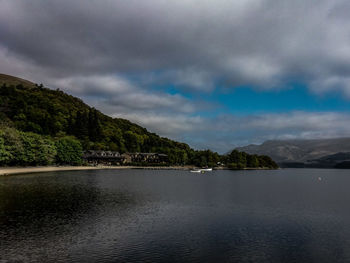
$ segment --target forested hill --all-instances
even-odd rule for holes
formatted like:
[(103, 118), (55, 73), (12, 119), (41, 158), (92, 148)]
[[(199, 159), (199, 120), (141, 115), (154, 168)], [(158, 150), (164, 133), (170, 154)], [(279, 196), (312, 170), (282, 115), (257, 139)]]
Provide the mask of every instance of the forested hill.
[[(222, 156), (209, 150), (203, 151), (197, 151), (192, 149), (186, 144), (163, 138), (154, 133), (149, 132), (144, 128), (127, 120), (118, 118), (112, 118), (89, 106), (80, 99), (67, 94), (60, 90), (52, 90), (25, 80), (8, 75), (0, 74), (0, 165), (45, 165), (53, 163), (80, 164), (81, 160), (81, 150), (107, 150), (123, 152), (149, 152), (164, 153), (168, 155), (170, 164), (192, 164), (200, 166), (214, 166), (219, 162), (233, 163), (237, 154), (230, 156)], [(246, 154), (242, 157), (235, 167), (243, 168), (247, 166), (252, 167), (275, 167), (276, 165), (268, 156), (251, 156)]]
[(112, 118), (89, 106), (79, 99), (63, 92), (59, 90), (52, 90), (12, 76), (0, 74), (0, 119), (12, 125), (19, 130), (44, 135), (56, 136), (73, 135), (81, 141), (84, 149), (100, 149), (124, 152), (167, 152), (175, 150), (188, 152), (190, 148), (186, 143), (179, 143), (166, 138), (162, 138), (154, 133), (149, 132), (144, 128), (127, 120), (118, 118)]

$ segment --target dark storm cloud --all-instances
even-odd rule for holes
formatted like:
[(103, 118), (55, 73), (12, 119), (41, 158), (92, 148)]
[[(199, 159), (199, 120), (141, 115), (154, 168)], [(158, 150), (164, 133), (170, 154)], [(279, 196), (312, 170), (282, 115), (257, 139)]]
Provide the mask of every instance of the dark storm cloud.
[[(350, 12), (350, 7), (347, 1), (332, 0), (306, 1), (274, 1), (270, 0), (228, 1), (163, 1), (159, 0), (143, 1), (130, 0), (126, 1), (14, 1), (1, 1), (0, 24), (1, 45), (11, 53), (42, 67), (54, 76), (77, 74), (128, 72), (149, 72), (161, 70), (172, 82), (183, 75), (183, 80), (178, 82), (199, 88), (217, 78), (230, 85), (254, 85), (269, 88), (275, 88), (288, 81), (301, 79), (313, 85), (314, 90), (322, 82), (323, 89), (335, 87), (348, 91), (350, 28), (350, 19), (346, 14)], [(337, 81), (329, 81), (336, 76)]]
[(105, 73), (118, 71), (164, 69), (174, 66), (178, 67), (186, 65), (193, 56), (190, 48), (185, 48), (186, 42), (174, 35), (177, 25), (164, 25), (164, 20), (166, 13), (156, 8), (158, 4), (120, 1), (36, 1), (32, 2), (24, 1), (2, 2), (0, 33), (3, 37), (2, 45), (6, 46), (12, 52), (20, 55), (41, 65), (69, 73), (77, 73), (101, 72)]

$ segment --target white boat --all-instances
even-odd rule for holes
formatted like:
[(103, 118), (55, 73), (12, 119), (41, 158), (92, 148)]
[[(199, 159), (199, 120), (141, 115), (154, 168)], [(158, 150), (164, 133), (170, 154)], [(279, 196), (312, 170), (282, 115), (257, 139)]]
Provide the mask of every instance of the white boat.
[(207, 172), (212, 171), (212, 168), (204, 168), (202, 169), (195, 169), (190, 171), (190, 172), (195, 173), (203, 173)]

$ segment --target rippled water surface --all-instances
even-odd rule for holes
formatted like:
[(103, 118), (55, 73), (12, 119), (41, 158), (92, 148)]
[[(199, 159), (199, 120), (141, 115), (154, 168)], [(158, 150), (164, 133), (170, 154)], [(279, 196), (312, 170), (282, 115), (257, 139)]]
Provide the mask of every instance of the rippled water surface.
[(350, 170), (287, 169), (275, 171), (216, 171), (202, 175), (181, 171), (111, 170), (60, 172), (13, 176), (0, 178), (0, 262), (350, 262)]

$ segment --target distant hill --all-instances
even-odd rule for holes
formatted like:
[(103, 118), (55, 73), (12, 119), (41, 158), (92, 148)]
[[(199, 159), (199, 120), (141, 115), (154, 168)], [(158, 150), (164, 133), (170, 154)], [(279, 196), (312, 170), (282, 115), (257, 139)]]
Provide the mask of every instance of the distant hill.
[(22, 85), (30, 88), (34, 88), (36, 86), (34, 83), (24, 79), (16, 77), (10, 75), (2, 74), (0, 72), (0, 88), (3, 84), (10, 85), (8, 86), (12, 85), (16, 86), (18, 85)]
[(74, 136), (81, 141), (84, 149), (96, 149), (111, 150), (123, 152), (163, 152), (172, 155), (183, 155), (188, 153), (191, 149), (187, 144), (160, 137), (156, 134), (148, 131), (144, 128), (127, 120), (119, 118), (112, 118), (89, 106), (80, 99), (67, 94), (62, 91), (49, 89), (26, 80), (5, 74), (0, 74), (0, 121), (25, 132), (32, 132), (41, 135), (47, 135), (53, 137), (58, 137), (68, 135)]
[(350, 162), (350, 152), (341, 152), (334, 154), (325, 156), (318, 159), (310, 160), (304, 163), (306, 167), (315, 167), (334, 168), (350, 168), (350, 167), (347, 167)]
[(339, 157), (340, 153), (346, 153), (350, 152), (350, 138), (338, 138), (334, 139), (301, 140), (269, 140), (260, 145), (251, 145), (236, 148), (237, 150), (246, 152), (252, 154), (268, 155), (275, 161), (281, 165), (286, 164), (292, 167), (303, 167), (303, 164), (312, 162), (317, 163), (315, 160), (319, 159), (319, 162), (325, 162), (327, 158)]

